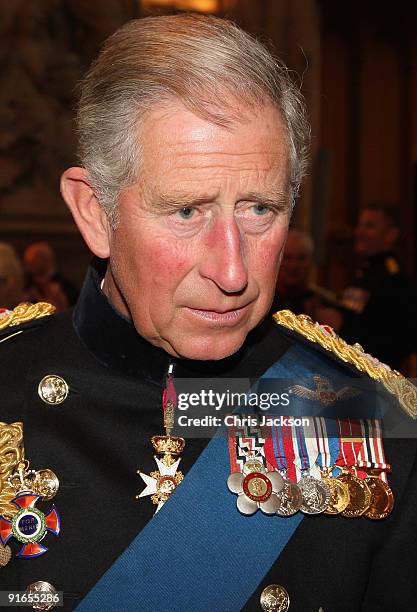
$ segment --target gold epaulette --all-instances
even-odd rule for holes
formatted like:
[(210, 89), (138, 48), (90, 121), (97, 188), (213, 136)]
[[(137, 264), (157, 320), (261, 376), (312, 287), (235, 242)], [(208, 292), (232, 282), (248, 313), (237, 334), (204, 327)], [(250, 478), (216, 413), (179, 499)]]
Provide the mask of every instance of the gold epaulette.
[(0, 317), (0, 331), (4, 330), (4, 329), (34, 320), (54, 313), (56, 309), (54, 305), (44, 302), (40, 302), (33, 304), (24, 302), (15, 307), (12, 311), (8, 312)]
[(297, 332), (312, 342), (316, 343), (325, 349), (331, 352), (344, 362), (354, 365), (358, 370), (367, 374), (371, 378), (380, 382), (388, 392), (396, 396), (400, 404), (407, 414), (413, 418), (417, 419), (417, 388), (397, 371), (382, 363), (364, 351), (360, 344), (350, 345), (337, 335), (331, 327), (314, 322), (308, 315), (296, 315), (289, 310), (282, 310), (273, 315), (275, 322), (293, 331)]

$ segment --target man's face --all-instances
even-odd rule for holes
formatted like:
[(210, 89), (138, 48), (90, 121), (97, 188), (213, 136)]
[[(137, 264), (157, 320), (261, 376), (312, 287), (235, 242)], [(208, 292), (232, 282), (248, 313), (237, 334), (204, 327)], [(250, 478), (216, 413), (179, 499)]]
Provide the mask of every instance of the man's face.
[(357, 254), (363, 256), (368, 256), (384, 252), (394, 247), (397, 235), (397, 230), (388, 221), (383, 211), (370, 209), (365, 209), (360, 214), (357, 227), (355, 231), (355, 242), (354, 249)]
[(307, 288), (309, 281), (312, 260), (309, 247), (302, 238), (290, 232), (288, 238), (285, 248), (278, 280), (279, 286), (286, 288), (299, 288), (301, 291)]
[(199, 118), (177, 103), (167, 109), (160, 108), (151, 113), (141, 131), (143, 162), (138, 183), (122, 192), (119, 203), (120, 223), (110, 235), (110, 272), (106, 275), (105, 290), (117, 309), (131, 317), (137, 330), (144, 338), (175, 356), (197, 359), (220, 359), (232, 354), (242, 345), (249, 331), (257, 325), (269, 309), (273, 296), (280, 259), (287, 232), (289, 218), (287, 136), (278, 111), (266, 105), (256, 115), (244, 108), (243, 122), (227, 130)]

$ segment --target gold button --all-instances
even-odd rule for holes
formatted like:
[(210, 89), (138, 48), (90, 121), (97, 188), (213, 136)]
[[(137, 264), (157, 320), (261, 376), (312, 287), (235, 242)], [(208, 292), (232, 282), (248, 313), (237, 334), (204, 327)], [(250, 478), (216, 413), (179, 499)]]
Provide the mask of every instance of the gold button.
[(50, 374), (45, 376), (40, 382), (38, 386), (38, 396), (46, 403), (52, 405), (58, 405), (65, 401), (68, 395), (69, 389), (68, 385), (62, 377)]
[(33, 484), (33, 491), (37, 494), (41, 495), (44, 501), (46, 500), (50, 500), (54, 498), (59, 488), (59, 481), (57, 476), (52, 470), (48, 469), (44, 469), (36, 472)]
[(0, 567), (3, 567), (7, 565), (10, 560), (12, 555), (10, 547), (8, 545), (4, 545), (0, 544)]
[(27, 587), (26, 592), (28, 594), (33, 594), (31, 595), (40, 594), (41, 598), (39, 602), (34, 602), (32, 606), (32, 610), (38, 610), (45, 611), (52, 610), (55, 606), (56, 602), (52, 601), (47, 601), (57, 595), (57, 592), (53, 585), (48, 582), (44, 581), (37, 581), (32, 583)]
[(260, 596), (260, 602), (263, 612), (285, 612), (289, 609), (290, 601), (289, 595), (285, 588), (280, 585), (275, 584), (265, 587)]

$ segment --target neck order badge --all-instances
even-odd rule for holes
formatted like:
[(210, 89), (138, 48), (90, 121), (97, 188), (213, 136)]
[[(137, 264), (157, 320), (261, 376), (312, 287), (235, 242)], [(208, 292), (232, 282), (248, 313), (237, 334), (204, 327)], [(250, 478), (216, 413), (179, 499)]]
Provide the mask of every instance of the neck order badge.
[(149, 476), (138, 469), (138, 473), (146, 484), (146, 488), (135, 498), (137, 499), (150, 495), (152, 501), (157, 507), (155, 512), (158, 512), (184, 478), (182, 472), (178, 468), (181, 458), (175, 459), (183, 450), (185, 446), (185, 439), (178, 437), (173, 437), (170, 435), (174, 424), (174, 417), (177, 404), (177, 397), (173, 379), (173, 366), (171, 365), (168, 370), (166, 386), (163, 393), (162, 401), (164, 420), (165, 435), (152, 436), (151, 441), (157, 454), (163, 455), (161, 459), (154, 455), (159, 470), (151, 472)]

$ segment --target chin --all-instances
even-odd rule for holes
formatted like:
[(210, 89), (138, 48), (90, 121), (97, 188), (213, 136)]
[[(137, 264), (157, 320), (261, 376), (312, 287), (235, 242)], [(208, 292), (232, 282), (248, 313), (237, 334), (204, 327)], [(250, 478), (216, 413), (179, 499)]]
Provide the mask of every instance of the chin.
[(239, 333), (229, 334), (221, 336), (211, 337), (204, 337), (200, 336), (193, 338), (188, 337), (186, 342), (181, 342), (174, 346), (175, 351), (179, 357), (187, 359), (206, 361), (213, 360), (220, 360), (230, 356), (237, 352), (243, 344), (249, 331), (248, 329), (243, 333), (241, 329)]

